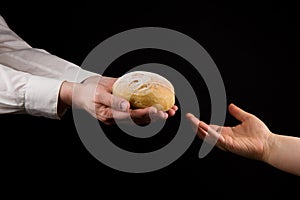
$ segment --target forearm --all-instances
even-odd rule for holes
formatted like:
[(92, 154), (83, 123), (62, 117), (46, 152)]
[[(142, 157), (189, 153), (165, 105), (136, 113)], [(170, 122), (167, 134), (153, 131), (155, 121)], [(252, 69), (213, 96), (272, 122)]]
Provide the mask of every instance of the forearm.
[(277, 168), (290, 173), (300, 176), (300, 138), (290, 136), (286, 136), (282, 135), (272, 134), (269, 145), (269, 155), (266, 159), (265, 161), (269, 164)]

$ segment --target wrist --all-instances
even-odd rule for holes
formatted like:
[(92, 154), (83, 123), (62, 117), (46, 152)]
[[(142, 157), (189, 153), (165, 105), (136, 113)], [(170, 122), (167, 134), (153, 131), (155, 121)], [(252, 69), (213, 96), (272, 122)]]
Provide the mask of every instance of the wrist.
[(58, 109), (59, 110), (64, 110), (71, 107), (72, 105), (72, 99), (73, 91), (75, 83), (64, 81), (61, 86), (59, 94)]
[(272, 161), (270, 161), (272, 156), (272, 152), (274, 152), (274, 148), (277, 148), (275, 147), (277, 142), (276, 141), (277, 135), (271, 132), (267, 138), (266, 142), (264, 146), (264, 153), (263, 151), (262, 161), (267, 162), (265, 163), (269, 163)]

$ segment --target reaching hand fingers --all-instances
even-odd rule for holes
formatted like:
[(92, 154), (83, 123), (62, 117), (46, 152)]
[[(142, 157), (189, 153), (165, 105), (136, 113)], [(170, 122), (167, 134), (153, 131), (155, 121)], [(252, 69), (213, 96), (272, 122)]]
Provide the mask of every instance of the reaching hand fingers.
[(199, 127), (206, 131), (210, 130), (209, 129), (209, 125), (208, 125), (202, 121), (199, 121)]
[(198, 131), (197, 134), (200, 138), (200, 139), (204, 140), (207, 135), (208, 137), (208, 132), (203, 129), (200, 127), (198, 127)]
[(205, 122), (201, 121), (192, 114), (191, 113), (187, 113), (186, 116), (191, 122), (192, 123), (192, 127), (195, 132), (197, 132), (201, 139), (204, 139), (205, 137), (209, 137), (210, 140), (214, 140), (217, 141), (218, 139), (224, 142), (224, 139), (222, 135), (221, 134), (221, 127), (216, 125), (207, 125)]
[(208, 131), (208, 135), (211, 137), (215, 138), (216, 140), (220, 140), (221, 142), (225, 142), (224, 137), (222, 135), (222, 127), (217, 125), (210, 125)]
[(222, 135), (222, 127), (217, 125), (207, 125), (205, 122), (201, 121), (199, 123), (199, 127), (208, 133), (209, 138), (210, 137), (221, 141), (224, 142), (224, 137)]
[(186, 117), (191, 123), (193, 131), (196, 133), (198, 132), (198, 129), (200, 120), (193, 115), (194, 114), (188, 113), (187, 112)]
[[(204, 141), (214, 145), (215, 143), (217, 146), (217, 147), (224, 151), (227, 151), (224, 147), (225, 140), (222, 134), (221, 133), (221, 127), (216, 125), (208, 125), (201, 121), (200, 121), (197, 135), (201, 138), (200, 139), (204, 140)], [(200, 127), (203, 127), (208, 128), (208, 131), (206, 131), (202, 128)], [(201, 123), (201, 126), (200, 125)]]

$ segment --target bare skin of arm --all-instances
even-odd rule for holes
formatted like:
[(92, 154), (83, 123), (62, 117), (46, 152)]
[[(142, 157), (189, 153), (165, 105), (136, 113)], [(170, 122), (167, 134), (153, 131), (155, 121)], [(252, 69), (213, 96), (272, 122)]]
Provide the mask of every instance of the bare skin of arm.
[(187, 113), (187, 117), (196, 128), (198, 136), (202, 139), (206, 137), (215, 137), (217, 140), (216, 146), (225, 151), (227, 151), (252, 159), (263, 161), (283, 171), (300, 176), (300, 138), (291, 136), (287, 136), (273, 133), (269, 129), (261, 120), (254, 115), (245, 111), (233, 104), (230, 104), (228, 108), (231, 115), (241, 122), (238, 126), (229, 127), (214, 125), (208, 125), (204, 122), (200, 120), (190, 113)]

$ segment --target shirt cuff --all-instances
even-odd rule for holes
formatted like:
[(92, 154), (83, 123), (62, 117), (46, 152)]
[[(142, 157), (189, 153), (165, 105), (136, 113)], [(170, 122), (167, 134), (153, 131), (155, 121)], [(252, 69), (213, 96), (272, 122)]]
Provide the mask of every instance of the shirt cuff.
[(28, 81), (26, 88), (25, 97), (25, 109), (27, 113), (36, 116), (41, 116), (54, 119), (60, 119), (60, 117), (57, 112), (58, 112), (57, 106), (58, 106), (59, 91), (63, 81), (47, 78), (36, 76), (31, 76)]

